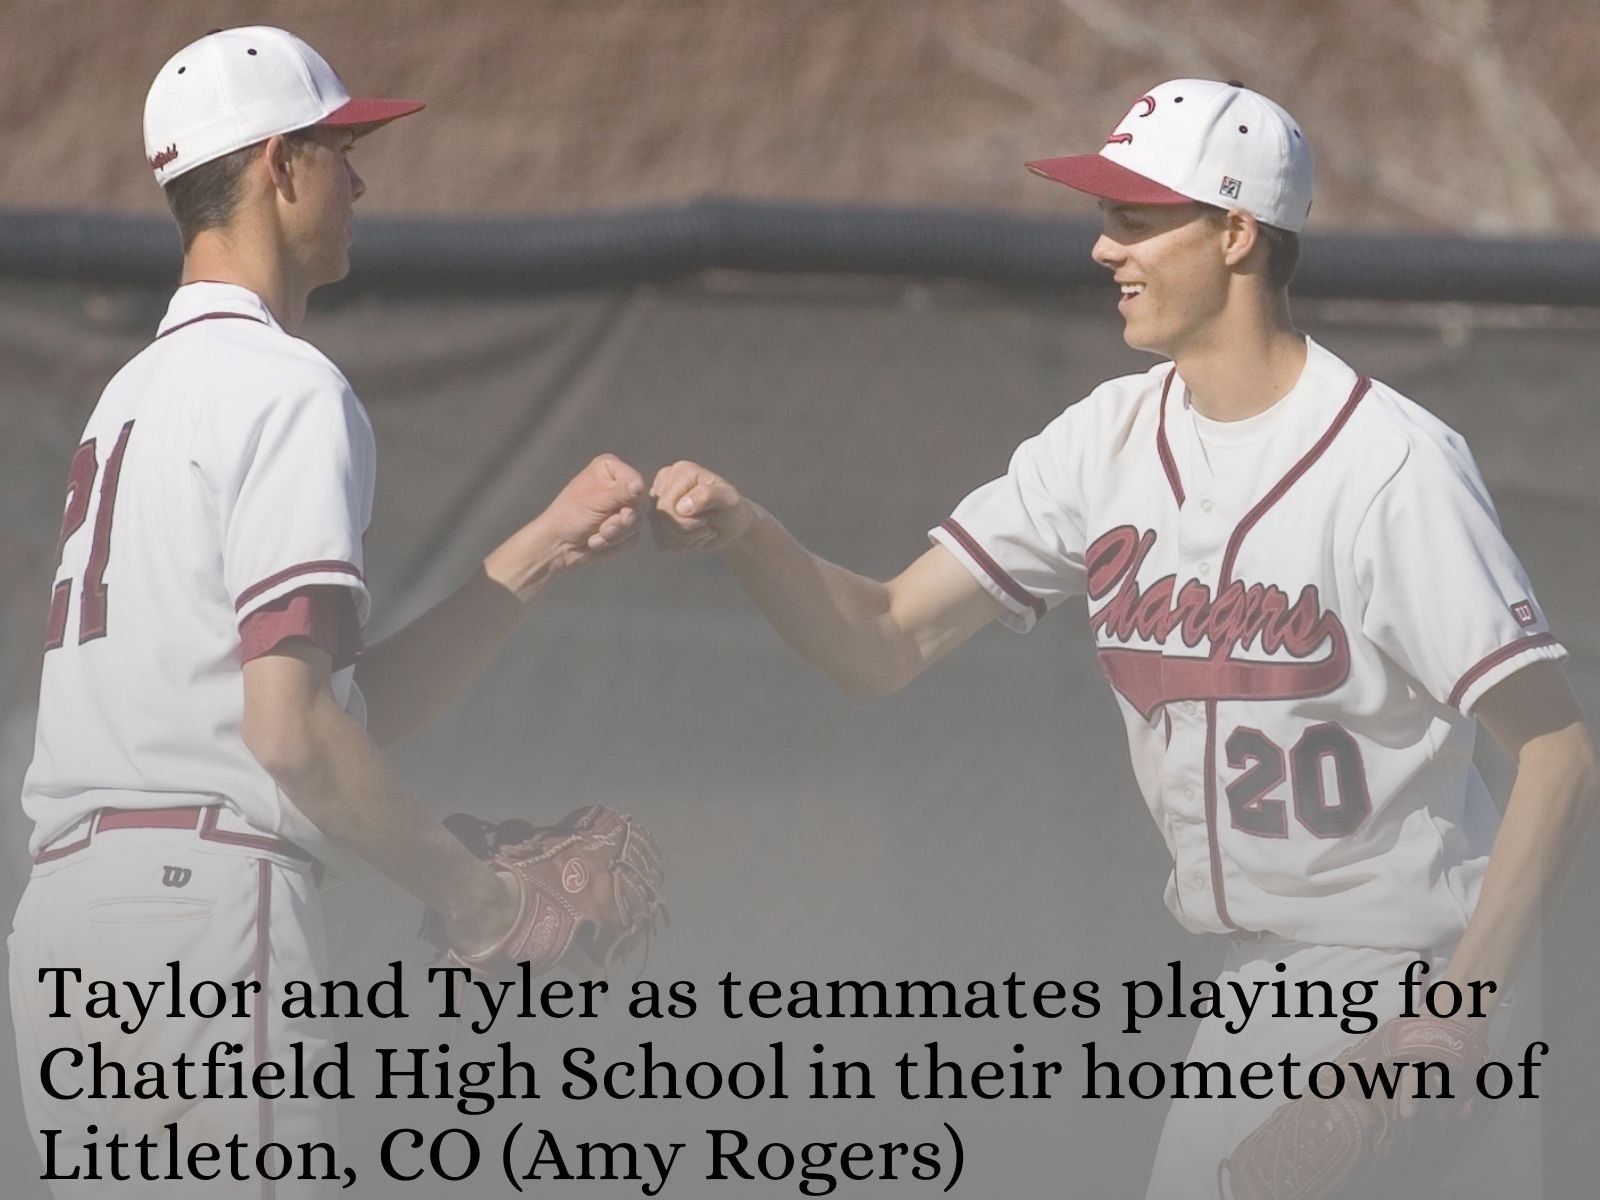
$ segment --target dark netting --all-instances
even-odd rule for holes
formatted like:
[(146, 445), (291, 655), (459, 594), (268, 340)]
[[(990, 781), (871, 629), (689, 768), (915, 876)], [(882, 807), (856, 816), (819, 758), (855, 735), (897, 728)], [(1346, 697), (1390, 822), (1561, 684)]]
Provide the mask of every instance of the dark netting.
[[(664, 279), (712, 269), (930, 276), (1015, 286), (1066, 287), (1096, 282), (1101, 274), (1087, 256), (1097, 230), (1092, 222), (956, 210), (846, 207), (706, 199), (688, 205), (559, 217), (486, 219), (366, 218), (357, 225), (356, 266), (348, 287), (537, 291)], [(1581, 305), (1600, 303), (1600, 245), (1577, 240), (1358, 235), (1316, 232), (1308, 236), (1295, 290), (1302, 296)], [(0, 274), (109, 282), (151, 282), (171, 276), (177, 237), (165, 218), (0, 210)]]

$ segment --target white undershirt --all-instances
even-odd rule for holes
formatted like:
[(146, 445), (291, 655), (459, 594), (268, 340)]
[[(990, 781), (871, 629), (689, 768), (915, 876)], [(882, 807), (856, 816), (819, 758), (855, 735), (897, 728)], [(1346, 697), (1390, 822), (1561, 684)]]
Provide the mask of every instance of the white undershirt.
[(1204, 416), (1194, 407), (1186, 389), (1182, 397), (1180, 423), (1188, 443), (1188, 463), (1194, 482), (1202, 485), (1222, 511), (1242, 515), (1281, 478), (1284, 468), (1283, 455), (1274, 452), (1274, 438), (1293, 435), (1291, 415), (1309, 389), (1309, 371), (1304, 371), (1294, 387), (1274, 404), (1258, 414), (1240, 420), (1222, 421)]

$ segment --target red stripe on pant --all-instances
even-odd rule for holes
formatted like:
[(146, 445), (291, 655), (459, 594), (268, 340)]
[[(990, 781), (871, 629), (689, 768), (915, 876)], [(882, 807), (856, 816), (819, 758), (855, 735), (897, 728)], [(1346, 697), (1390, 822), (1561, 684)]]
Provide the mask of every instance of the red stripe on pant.
[[(257, 859), (258, 893), (256, 916), (254, 975), (260, 986), (254, 1017), (254, 1054), (258, 1066), (269, 1059), (268, 1024), (271, 1008), (268, 986), (270, 959), (270, 939), (272, 864), (264, 859)], [(273, 1113), (271, 1099), (261, 1095), (258, 1099), (258, 1149), (273, 1138)], [(274, 1200), (275, 1183), (264, 1177), (261, 1182), (261, 1200)]]

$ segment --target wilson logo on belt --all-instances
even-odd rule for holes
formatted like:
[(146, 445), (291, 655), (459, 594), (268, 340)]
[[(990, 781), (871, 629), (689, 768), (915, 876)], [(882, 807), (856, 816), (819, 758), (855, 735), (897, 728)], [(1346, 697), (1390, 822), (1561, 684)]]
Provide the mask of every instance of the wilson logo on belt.
[(180, 888), (186, 886), (192, 878), (192, 869), (170, 866), (164, 866), (162, 881), (164, 886), (175, 888)]

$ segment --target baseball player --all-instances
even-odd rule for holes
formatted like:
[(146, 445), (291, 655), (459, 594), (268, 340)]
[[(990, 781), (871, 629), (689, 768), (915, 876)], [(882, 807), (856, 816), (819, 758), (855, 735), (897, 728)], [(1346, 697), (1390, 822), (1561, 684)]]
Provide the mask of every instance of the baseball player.
[[(178, 51), (153, 80), (143, 114), (147, 153), (184, 239), (183, 278), (154, 339), (106, 387), (72, 460), (51, 599), (34, 757), (23, 788), (35, 864), (9, 938), (11, 995), (27, 1115), (57, 1195), (167, 1195), (182, 1187), (164, 1173), (197, 1143), (242, 1138), (242, 1181), (228, 1159), (179, 1172), (207, 1196), (313, 1195), (317, 1181), (264, 1182), (255, 1153), (264, 1145), (334, 1144), (333, 1114), (314, 1099), (239, 1097), (161, 1100), (107, 1092), (97, 1064), (218, 1060), (250, 1070), (303, 1041), (311, 1064), (330, 1041), (319, 1025), (286, 1020), (274, 998), (283, 981), (326, 977), (318, 886), (322, 863), (355, 854), (443, 914), (451, 944), (465, 954), (500, 944), (518, 913), (514, 890), (432, 818), (390, 766), (382, 750), (426, 722), (475, 673), (554, 577), (627, 545), (645, 481), (613, 456), (599, 456), (538, 516), (491, 553), (473, 579), (410, 626), (361, 654), (369, 600), (361, 551), (374, 491), (375, 445), (366, 414), (340, 370), (300, 336), (309, 292), (346, 275), (352, 208), (365, 189), (349, 157), (360, 136), (423, 107), (412, 101), (353, 99), (321, 55), (282, 29), (255, 27), (215, 32)], [(182, 1018), (205, 982), (256, 984), (256, 998)], [(121, 997), (120, 1023), (85, 1013), (94, 980)], [(151, 1017), (137, 1020), (130, 982), (149, 994), (159, 980)], [(123, 1183), (109, 1183), (114, 1138), (122, 1140)], [(155, 1177), (140, 1166), (139, 1138), (152, 1138)]]
[[(768, 621), (797, 652), (851, 693), (892, 693), (995, 619), (1021, 633), (1070, 596), (1085, 596), (1100, 663), (1125, 720), (1136, 781), (1174, 860), (1164, 900), (1185, 928), (1232, 936), (1220, 984), (1376, 981), (1379, 1018), (1404, 1012), (1399, 980), (1413, 959), (1428, 963), (1427, 983), (1506, 983), (1597, 795), (1596, 752), (1558, 663), (1565, 656), (1503, 534), (1475, 463), (1460, 436), (1415, 404), (1306, 337), (1292, 325), (1286, 290), (1312, 200), (1312, 153), (1303, 130), (1279, 105), (1239, 85), (1189, 79), (1166, 82), (1139, 98), (1098, 153), (1028, 163), (1032, 171), (1098, 198), (1104, 224), (1092, 257), (1111, 274), (1128, 344), (1165, 360), (1145, 373), (1107, 381), (1017, 448), (1006, 474), (974, 490), (930, 535), (934, 546), (886, 583), (818, 559), (725, 479), (690, 461), (663, 468), (652, 483), (652, 525), (667, 548), (720, 551)], [(1174, 1102), (1152, 1170), (1150, 1198), (1328, 1196), (1293, 1183), (1231, 1181), (1224, 1161), (1277, 1103), (1273, 1100)], [(1360, 1033), (1332, 1020), (1253, 1021), (1234, 1037), (1203, 1021), (1190, 1056), (1207, 1061), (1331, 1060)], [(1518, 772), (1503, 823), (1471, 761), (1477, 720), (1515, 757)], [(1483, 1023), (1438, 1020), (1422, 1009), (1415, 1024), (1383, 1026), (1401, 1045), (1476, 1037)], [(1486, 1012), (1504, 994), (1481, 988)]]

